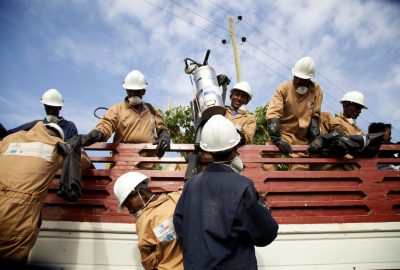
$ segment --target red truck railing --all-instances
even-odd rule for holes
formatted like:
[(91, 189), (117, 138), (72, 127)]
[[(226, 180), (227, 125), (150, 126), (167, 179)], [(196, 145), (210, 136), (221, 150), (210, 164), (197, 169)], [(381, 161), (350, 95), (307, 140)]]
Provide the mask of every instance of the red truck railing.
[[(282, 224), (333, 223), (370, 222), (381, 222), (400, 221), (400, 171), (385, 171), (376, 169), (378, 164), (400, 164), (400, 159), (394, 158), (360, 158), (351, 160), (331, 158), (265, 158), (265, 153), (278, 152), (276, 146), (258, 145), (247, 145), (239, 148), (240, 157), (245, 164), (245, 168), (242, 174), (252, 180), (257, 190), (263, 195), (275, 218)], [(142, 163), (158, 163), (165, 167), (169, 164), (186, 164), (185, 159), (179, 154), (194, 151), (193, 145), (171, 145), (171, 152), (175, 152), (175, 157), (143, 157), (140, 153), (153, 150), (155, 146), (148, 144), (119, 144), (99, 143), (88, 147), (91, 159), (97, 169), (89, 169), (83, 172), (82, 181), (82, 195), (78, 202), (72, 203), (58, 197), (56, 193), (59, 175), (51, 184), (43, 213), (43, 219), (54, 221), (109, 222), (133, 223), (135, 219), (125, 211), (117, 213), (117, 201), (112, 191), (115, 180), (121, 175), (128, 171), (136, 170), (148, 175), (153, 179), (150, 186), (153, 191), (158, 193), (174, 191), (183, 185), (183, 178), (186, 171), (164, 170), (141, 170), (136, 168)], [(356, 163), (361, 169), (353, 171), (264, 171), (262, 167), (264, 163), (276, 164), (301, 163), (323, 164)], [(381, 147), (381, 152), (393, 151), (400, 152), (400, 145), (386, 145)], [(305, 146), (293, 146), (295, 152), (305, 151)], [(204, 158), (202, 163), (206, 164), (210, 159)], [(111, 164), (112, 168), (106, 168)]]

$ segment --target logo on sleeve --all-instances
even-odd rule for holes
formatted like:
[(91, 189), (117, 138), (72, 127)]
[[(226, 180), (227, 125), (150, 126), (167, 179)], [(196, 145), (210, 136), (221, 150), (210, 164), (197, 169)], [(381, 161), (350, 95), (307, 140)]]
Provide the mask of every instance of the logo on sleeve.
[(154, 233), (157, 238), (160, 242), (168, 242), (173, 240), (176, 239), (176, 235), (173, 223), (173, 217), (171, 217), (155, 227), (153, 230)]

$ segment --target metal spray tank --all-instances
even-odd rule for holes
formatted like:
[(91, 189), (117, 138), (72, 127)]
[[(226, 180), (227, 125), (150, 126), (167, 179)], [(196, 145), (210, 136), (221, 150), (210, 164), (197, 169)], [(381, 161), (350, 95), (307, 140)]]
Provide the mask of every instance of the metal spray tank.
[(219, 86), (215, 70), (210, 66), (208, 64), (208, 58), (211, 50), (207, 50), (207, 52), (203, 64), (201, 64), (189, 58), (184, 58), (185, 66), (185, 74), (193, 75), (193, 79), (195, 84), (196, 92), (196, 96), (197, 110), (200, 117), (204, 120), (208, 120), (212, 116), (218, 114), (224, 115), (225, 111), (224, 102), (222, 96), (222, 91)]

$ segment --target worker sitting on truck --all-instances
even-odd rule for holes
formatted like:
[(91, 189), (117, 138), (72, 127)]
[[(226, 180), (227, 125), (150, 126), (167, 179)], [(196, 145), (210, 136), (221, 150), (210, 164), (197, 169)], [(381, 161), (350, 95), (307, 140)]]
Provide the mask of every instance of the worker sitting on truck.
[(252, 97), (251, 87), (247, 81), (238, 82), (231, 90), (230, 95), (231, 105), (226, 107), (225, 117), (233, 122), (241, 137), (240, 145), (245, 144), (250, 144), (254, 137), (256, 129), (256, 121), (255, 116), (243, 109), (243, 106), (247, 105), (250, 101)]
[[(342, 96), (341, 102), (343, 109), (342, 113), (334, 116), (327, 112), (321, 113), (320, 123), (321, 135), (309, 145), (307, 152), (312, 153), (319, 152), (322, 148), (326, 147), (331, 149), (331, 155), (338, 157), (342, 157), (349, 160), (353, 159), (355, 155), (374, 155), (381, 145), (383, 138), (383, 134), (366, 134), (357, 126), (356, 121), (362, 109), (367, 109), (363, 94), (358, 91), (349, 91)], [(359, 169), (359, 165), (352, 163), (346, 163), (344, 164), (324, 164), (312, 165), (312, 170), (348, 170), (350, 171)]]
[(176, 204), (181, 194), (181, 191), (158, 195), (153, 193), (149, 188), (150, 177), (138, 172), (128, 172), (119, 177), (115, 183), (114, 188), (114, 192), (119, 202), (118, 210), (121, 210), (126, 207), (131, 215), (137, 218), (136, 226), (139, 243), (138, 245), (141, 256), (143, 267), (147, 270), (158, 269), (183, 270), (182, 247), (176, 236), (173, 224), (173, 215)]
[[(340, 133), (342, 135), (366, 135), (357, 125), (356, 120), (360, 114), (362, 109), (367, 109), (365, 102), (364, 95), (358, 91), (351, 91), (346, 93), (345, 93), (340, 102), (343, 108), (342, 112), (336, 115), (333, 115), (327, 112), (321, 113), (320, 124), (321, 136), (335, 131)], [(318, 165), (312, 165), (312, 170), (323, 170), (321, 171), (330, 170), (358, 170), (359, 166), (356, 164), (320, 164)], [(315, 152), (314, 147), (321, 148), (317, 140), (309, 146), (308, 152)], [(345, 155), (343, 159), (352, 159), (352, 155)]]

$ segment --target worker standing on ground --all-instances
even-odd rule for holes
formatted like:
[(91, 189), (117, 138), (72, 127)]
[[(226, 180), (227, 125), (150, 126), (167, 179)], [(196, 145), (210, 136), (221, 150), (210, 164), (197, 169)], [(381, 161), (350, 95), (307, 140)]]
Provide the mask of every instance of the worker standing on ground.
[(119, 211), (127, 207), (130, 213), (137, 218), (136, 226), (139, 243), (138, 245), (141, 256), (143, 267), (147, 270), (157, 269), (174, 270), (183, 270), (182, 247), (176, 236), (173, 224), (173, 214), (178, 200), (182, 192), (173, 192), (166, 194), (157, 195), (151, 192), (148, 186), (150, 178), (138, 172), (128, 172), (119, 177), (114, 186), (114, 192), (119, 202)]
[(39, 121), (43, 121), (43, 123), (55, 123), (60, 126), (64, 133), (65, 139), (66, 141), (78, 134), (78, 132), (74, 122), (66, 120), (66, 119), (60, 116), (60, 112), (64, 103), (63, 97), (60, 92), (56, 89), (48, 89), (42, 96), (41, 101), (44, 105), (44, 108), (46, 113), (46, 117), (42, 120), (35, 120), (12, 129), (8, 130), (8, 134), (11, 134), (21, 130), (25, 130), (26, 131), (30, 129)]
[(255, 116), (243, 109), (243, 106), (247, 105), (250, 101), (252, 97), (252, 92), (251, 87), (247, 81), (241, 81), (236, 84), (231, 90), (230, 95), (231, 105), (226, 107), (225, 117), (233, 122), (233, 123), (241, 136), (241, 140), (240, 145), (245, 144), (250, 144), (254, 137), (256, 129), (256, 121)]
[[(151, 104), (143, 102), (142, 98), (145, 94), (148, 85), (143, 74), (137, 70), (133, 70), (126, 75), (123, 86), (126, 90), (127, 96), (123, 102), (114, 105), (108, 109), (104, 117), (98, 123), (94, 129), (88, 134), (83, 135), (81, 143), (84, 146), (90, 145), (96, 142), (106, 142), (114, 132), (113, 143), (157, 143), (157, 147), (155, 151), (156, 156), (162, 157), (166, 151), (170, 146), (170, 135), (157, 109)], [(150, 164), (151, 165), (145, 167), (150, 170), (154, 164)], [(148, 154), (150, 157), (152, 154)]]
[[(319, 84), (311, 80), (315, 75), (316, 71), (315, 64), (311, 57), (304, 57), (297, 61), (292, 70), (293, 76), (293, 80), (280, 84), (277, 88), (270, 102), (265, 116), (266, 124), (269, 135), (269, 140), (266, 144), (274, 144), (279, 148), (283, 155), (293, 157), (303, 157), (304, 153), (293, 153), (291, 145), (307, 145), (315, 139), (319, 134), (319, 123), (323, 94)], [(305, 164), (293, 164), (289, 166), (289, 170), (307, 170), (310, 168)], [(277, 165), (264, 164), (263, 166), (264, 170), (277, 170)], [(280, 157), (280, 154), (274, 154), (269, 157)]]
[(18, 263), (25, 263), (28, 257), (29, 253), (35, 242), (38, 234), (41, 222), (41, 211), (45, 203), (45, 199), (49, 185), (54, 178), (56, 173), (62, 166), (63, 157), (58, 144), (63, 142), (64, 136), (62, 129), (55, 123), (44, 124), (40, 120), (28, 131), (20, 131), (5, 137), (0, 143), (0, 252), (0, 257), (3, 262)]
[(233, 171), (231, 164), (237, 154), (236, 150), (241, 138), (231, 121), (220, 115), (214, 115), (206, 123), (203, 128), (200, 143), (201, 150), (211, 153), (214, 161), (208, 165), (204, 171), (189, 179), (185, 184), (182, 196), (179, 200), (174, 215), (174, 224), (177, 235), (182, 240), (184, 256), (184, 266), (186, 270), (195, 269), (257, 269), (257, 263), (254, 246), (267, 246), (277, 237), (278, 225), (255, 189), (251, 180)]

